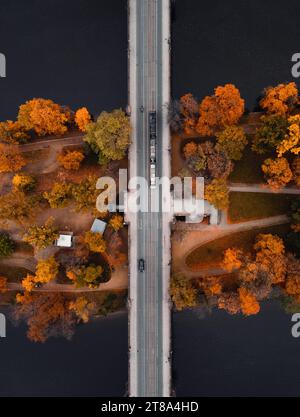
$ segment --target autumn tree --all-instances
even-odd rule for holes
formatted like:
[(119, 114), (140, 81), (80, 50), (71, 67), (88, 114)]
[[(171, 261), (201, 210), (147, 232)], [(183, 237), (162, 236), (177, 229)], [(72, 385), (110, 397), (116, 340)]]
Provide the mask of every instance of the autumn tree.
[(196, 128), (197, 122), (199, 115), (199, 106), (197, 102), (191, 93), (188, 93), (181, 97), (180, 100), (181, 109), (181, 113), (183, 117), (183, 126), (185, 133), (189, 134), (193, 132)]
[(4, 233), (0, 233), (0, 257), (7, 257), (9, 256), (13, 253), (15, 245), (11, 238), (10, 238), (8, 234)]
[(300, 151), (300, 115), (298, 114), (294, 116), (290, 116), (288, 119), (288, 127), (287, 132), (283, 140), (283, 141), (278, 144), (276, 149), (277, 151), (278, 157), (280, 157), (288, 151), (294, 154), (298, 155)]
[(175, 308), (179, 311), (185, 308), (190, 308), (196, 306), (197, 302), (197, 289), (193, 287), (191, 281), (181, 273), (174, 273), (171, 278), (170, 291), (170, 295)]
[(7, 292), (8, 290), (8, 281), (6, 277), (2, 276), (0, 276), (0, 295), (1, 293), (3, 294)]
[(109, 112), (102, 112), (95, 122), (90, 123), (87, 127), (87, 132), (84, 139), (91, 147), (94, 152), (99, 155), (99, 163), (112, 160), (120, 160), (124, 158), (130, 142), (130, 132), (131, 134), (130, 120), (123, 111), (120, 109)]
[(30, 293), (34, 289), (37, 282), (36, 277), (36, 276), (29, 274), (28, 273), (26, 277), (22, 279), (21, 284), (25, 291), (29, 292)]
[(260, 102), (260, 106), (269, 113), (279, 115), (284, 115), (291, 111), (294, 107), (297, 102), (298, 98), (298, 92), (297, 87), (295, 82), (291, 82), (286, 84), (280, 84), (274, 87), (269, 87), (264, 90), (264, 96)]
[(22, 224), (27, 222), (32, 221), (35, 216), (38, 202), (35, 196), (30, 197), (26, 196), (23, 192), (19, 191), (14, 191), (0, 196), (0, 220), (10, 220), (15, 221)]
[(205, 187), (205, 198), (209, 203), (213, 205), (217, 208), (221, 210), (223, 210), (227, 208), (229, 204), (229, 190), (225, 180), (223, 179), (214, 179), (212, 182)]
[(14, 172), (18, 171), (27, 164), (26, 163), (26, 162), (19, 150), (18, 145), (9, 145), (1, 143), (0, 144), (0, 173), (9, 172)]
[(93, 232), (91, 231), (87, 231), (84, 236), (84, 241), (88, 246), (91, 251), (94, 252), (102, 253), (106, 251), (106, 243), (103, 237), (102, 233)]
[(266, 178), (268, 184), (272, 189), (276, 190), (282, 188), (292, 180), (293, 175), (288, 162), (286, 158), (281, 157), (275, 159), (269, 158), (265, 160), (262, 166), (262, 170)]
[(72, 197), (72, 184), (64, 182), (57, 182), (53, 184), (51, 191), (47, 192), (44, 192), (43, 196), (48, 202), (51, 208), (61, 208), (65, 207), (69, 204), (70, 200)]
[(231, 272), (236, 269), (240, 269), (242, 265), (243, 255), (244, 257), (243, 251), (237, 248), (229, 248), (224, 251), (223, 261), (222, 262), (222, 266), (226, 271)]
[(114, 231), (116, 231), (120, 230), (123, 226), (124, 221), (123, 216), (117, 213), (118, 214), (114, 214), (109, 221), (110, 226), (112, 227)]
[(19, 173), (15, 174), (12, 180), (13, 188), (16, 190), (27, 192), (31, 191), (35, 188), (36, 184), (36, 180), (32, 175), (25, 173)]
[(30, 136), (21, 124), (17, 121), (14, 121), (8, 120), (4, 122), (0, 122), (0, 141), (10, 144), (19, 144), (26, 143), (30, 138)]
[(60, 165), (62, 165), (64, 169), (69, 170), (78, 170), (80, 167), (81, 162), (82, 162), (85, 157), (82, 151), (74, 151), (63, 152), (57, 156), (57, 159)]
[(232, 291), (233, 292), (226, 292), (221, 294), (218, 298), (218, 307), (219, 309), (223, 309), (227, 312), (232, 315), (234, 315), (240, 312), (241, 310), (241, 304), (240, 299), (237, 293)]
[(293, 180), (297, 186), (298, 187), (300, 187), (300, 157), (298, 156), (296, 157), (295, 157), (292, 163), (292, 166)]
[(73, 311), (69, 309), (69, 300), (61, 293), (50, 292), (48, 293), (31, 293), (25, 292), (24, 295), (20, 294), (17, 295), (17, 303), (14, 307), (12, 317), (17, 322), (23, 321), (27, 323), (28, 327), (27, 335), (30, 340), (36, 342), (45, 342), (48, 338), (53, 337), (63, 336), (70, 340), (74, 332), (75, 317)]
[(100, 283), (103, 282), (103, 276), (104, 270), (102, 266), (98, 265), (91, 264), (87, 266), (84, 265), (67, 270), (67, 276), (70, 280), (74, 282), (74, 283), (77, 288), (81, 288), (87, 286), (90, 288), (95, 288), (99, 287)]
[(96, 311), (96, 307), (97, 307), (95, 303), (90, 301), (85, 297), (83, 296), (79, 296), (81, 297), (76, 297), (76, 299), (70, 302), (69, 305), (69, 309), (75, 313), (78, 319), (78, 321), (82, 321), (83, 323), (87, 323), (89, 320), (91, 315), (95, 313)]
[(285, 247), (282, 239), (276, 235), (268, 234), (259, 234), (256, 239), (256, 242), (254, 246), (254, 250), (256, 251), (256, 261), (260, 266), (267, 273), (271, 280), (273, 284), (276, 284), (284, 281), (286, 273), (287, 265), (285, 254)]
[(91, 116), (86, 107), (81, 107), (83, 108), (78, 109), (75, 114), (75, 122), (77, 126), (82, 132), (86, 132), (88, 124), (91, 123), (92, 119)]
[(298, 258), (297, 260), (294, 256), (290, 255), (288, 261), (287, 273), (287, 277), (285, 281), (285, 285), (284, 287), (285, 291), (288, 295), (293, 297), (297, 303), (300, 303), (300, 262)]
[(239, 90), (232, 84), (227, 84), (224, 86), (220, 86), (215, 89), (215, 94), (212, 96), (206, 96), (202, 101), (199, 107), (199, 115), (200, 115), (197, 126), (198, 133), (202, 136), (211, 136), (215, 134), (215, 132), (223, 128), (228, 125), (232, 125), (236, 124), (244, 112), (244, 100), (241, 98)]
[(287, 132), (288, 124), (286, 117), (279, 116), (275, 115), (263, 115), (260, 119), (261, 124), (256, 130), (253, 141), (252, 146), (252, 150), (257, 153), (262, 154), (266, 152), (273, 151), (284, 139)]
[(34, 130), (38, 136), (42, 136), (54, 134), (55, 135), (62, 135), (67, 132), (67, 124), (69, 120), (69, 113), (61, 106), (48, 99), (36, 98), (28, 101), (24, 104), (20, 106), (18, 116), (18, 122), (27, 130)]
[(216, 179), (227, 179), (233, 169), (233, 164), (230, 160), (226, 153), (220, 150), (216, 149), (216, 148), (211, 141), (206, 141), (200, 145), (199, 145), (205, 157), (207, 171), (205, 175), (209, 178)]
[(72, 190), (72, 196), (75, 202), (77, 211), (85, 211), (95, 209), (96, 205), (96, 201), (100, 191), (96, 189), (97, 178), (94, 176), (89, 176), (81, 180), (79, 184), (74, 184)]
[(225, 152), (231, 160), (240, 160), (242, 157), (243, 151), (248, 142), (243, 128), (235, 126), (227, 126), (221, 131), (216, 133), (216, 139), (217, 141), (216, 150)]
[(59, 266), (54, 257), (53, 256), (49, 258), (44, 260), (39, 260), (37, 265), (36, 272), (36, 282), (45, 283), (46, 283), (55, 279), (58, 273), (58, 270)]
[(257, 314), (260, 310), (260, 306), (255, 296), (247, 289), (243, 287), (242, 287), (238, 289), (238, 291), (242, 313), (246, 315), (246, 316), (253, 315)]
[(198, 146), (195, 142), (191, 141), (191, 142), (186, 143), (183, 149), (183, 151), (185, 159), (189, 159), (190, 157), (195, 156), (198, 152)]
[(53, 244), (55, 240), (59, 238), (58, 228), (54, 224), (54, 218), (49, 218), (44, 225), (40, 226), (36, 225), (30, 226), (27, 231), (23, 238), (23, 241), (29, 244), (38, 249), (43, 249)]

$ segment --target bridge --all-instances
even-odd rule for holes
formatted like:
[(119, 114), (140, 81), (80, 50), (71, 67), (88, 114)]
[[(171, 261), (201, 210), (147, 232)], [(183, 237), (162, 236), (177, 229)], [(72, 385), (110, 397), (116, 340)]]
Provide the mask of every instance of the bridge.
[[(129, 253), (130, 267), (129, 310), (129, 395), (134, 397), (138, 396), (155, 397), (171, 395), (170, 311), (169, 290), (170, 264), (170, 214), (162, 212), (160, 204), (158, 212), (150, 212), (126, 213), (126, 218), (129, 224)], [(170, 93), (170, 0), (129, 0), (129, 99), (132, 127), (132, 142), (129, 152), (130, 177), (144, 177), (150, 184), (149, 177), (150, 170), (149, 111), (156, 111), (157, 119), (156, 175), (170, 177), (170, 140), (167, 116)], [(155, 192), (150, 188), (143, 191), (143, 198), (148, 199), (150, 205), (155, 201)], [(143, 259), (145, 266), (144, 272), (138, 269), (138, 259)]]

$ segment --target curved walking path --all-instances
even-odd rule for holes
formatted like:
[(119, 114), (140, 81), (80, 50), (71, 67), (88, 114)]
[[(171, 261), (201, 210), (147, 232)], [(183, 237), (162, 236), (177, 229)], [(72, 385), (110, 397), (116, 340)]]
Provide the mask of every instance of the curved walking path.
[(186, 262), (187, 256), (194, 250), (199, 247), (224, 236), (234, 233), (253, 229), (289, 223), (289, 217), (285, 215), (280, 215), (256, 220), (232, 224), (224, 224), (221, 226), (216, 226), (204, 225), (202, 229), (187, 232), (183, 239), (172, 246), (173, 270), (183, 272), (186, 276), (191, 277), (224, 273), (222, 269), (218, 268), (206, 269), (202, 269), (198, 271), (194, 271), (187, 267)]

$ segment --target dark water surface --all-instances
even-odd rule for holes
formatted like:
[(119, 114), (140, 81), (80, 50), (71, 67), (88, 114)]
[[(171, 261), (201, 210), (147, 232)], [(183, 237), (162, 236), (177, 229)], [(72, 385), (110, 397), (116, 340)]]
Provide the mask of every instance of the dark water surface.
[(214, 87), (228, 83), (233, 83), (240, 89), (242, 97), (246, 100), (246, 106), (251, 109), (255, 106), (257, 98), (264, 87), (291, 80), (291, 58), (293, 54), (300, 51), (300, 32), (299, 28), (300, 4), (299, 0), (216, 0), (212, 1), (196, 0), (176, 0), (173, 15), (174, 19), (172, 28), (173, 34), (173, 42), (172, 46), (173, 54), (172, 83), (173, 96), (178, 97), (187, 92), (193, 92), (200, 100), (204, 96), (213, 93)]
[[(173, 60), (172, 75), (172, 90), (174, 98), (191, 91), (200, 99), (207, 94), (212, 94), (214, 87), (228, 82), (233, 83), (239, 88), (248, 108), (253, 109), (256, 104), (256, 99), (264, 87), (291, 80), (291, 56), (300, 50), (300, 2), (296, 0), (225, 0), (204, 1), (200, 0), (176, 0), (174, 9), (172, 55)], [(290, 318), (276, 304), (268, 304), (263, 306), (260, 314), (251, 318), (233, 317), (224, 312), (216, 311), (210, 316), (200, 321), (193, 312), (176, 313), (173, 317), (173, 341), (175, 384), (177, 396), (191, 395), (195, 396), (234, 395), (300, 395), (300, 339), (292, 339)]]
[[(7, 59), (7, 78), (0, 78), (0, 120), (15, 118), (19, 104), (33, 97), (50, 98), (59, 103), (68, 105), (75, 109), (80, 106), (87, 106), (94, 115), (101, 111), (127, 106), (127, 0), (0, 0), (0, 52), (5, 54)], [(71, 342), (62, 339), (52, 340), (43, 345), (27, 342), (24, 327), (16, 328), (9, 326), (7, 339), (0, 339), (0, 396), (70, 395), (99, 396), (110, 395), (123, 396), (125, 391), (128, 377), (127, 366), (127, 315), (123, 314), (88, 324), (79, 328)]]
[(35, 344), (27, 340), (25, 326), (15, 327), (9, 324), (6, 339), (0, 339), (0, 396), (123, 396), (126, 390), (128, 362), (127, 353), (127, 313), (117, 313), (108, 318), (99, 319), (78, 327), (74, 336), (71, 341), (62, 338), (58, 339), (50, 339), (44, 344)]

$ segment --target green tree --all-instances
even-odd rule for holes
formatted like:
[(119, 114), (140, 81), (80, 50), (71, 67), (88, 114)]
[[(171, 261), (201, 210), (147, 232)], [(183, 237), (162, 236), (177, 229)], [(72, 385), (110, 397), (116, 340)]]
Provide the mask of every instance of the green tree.
[(8, 235), (4, 233), (0, 233), (0, 257), (6, 257), (10, 256), (13, 253), (14, 249), (14, 243)]
[(80, 288), (87, 286), (90, 288), (97, 288), (102, 281), (103, 283), (103, 274), (104, 270), (102, 266), (98, 265), (90, 264), (91, 265), (77, 267), (70, 269), (67, 273), (68, 278), (75, 283), (76, 287)]
[(217, 144), (215, 148), (219, 151), (222, 151), (226, 153), (230, 159), (235, 160), (241, 160), (243, 151), (248, 142), (243, 128), (236, 126), (226, 126), (224, 130), (216, 133)]
[(183, 274), (179, 273), (175, 273), (171, 278), (170, 291), (170, 295), (175, 308), (179, 311), (185, 308), (190, 308), (196, 306), (197, 302), (197, 291), (192, 285), (190, 280), (186, 278)]
[(252, 150), (257, 153), (262, 154), (266, 152), (274, 150), (283, 140), (287, 132), (288, 122), (286, 118), (282, 116), (270, 115), (263, 115), (260, 119), (261, 124), (256, 130), (252, 145)]
[(129, 119), (123, 111), (121, 109), (117, 110), (113, 110), (111, 113), (105, 112), (101, 113), (96, 122), (89, 123), (86, 129), (87, 133), (83, 139), (90, 145), (94, 152), (100, 156), (100, 162), (102, 162), (103, 156), (107, 161), (112, 160), (120, 160), (124, 158), (128, 147), (130, 143), (130, 136), (131, 128)]

